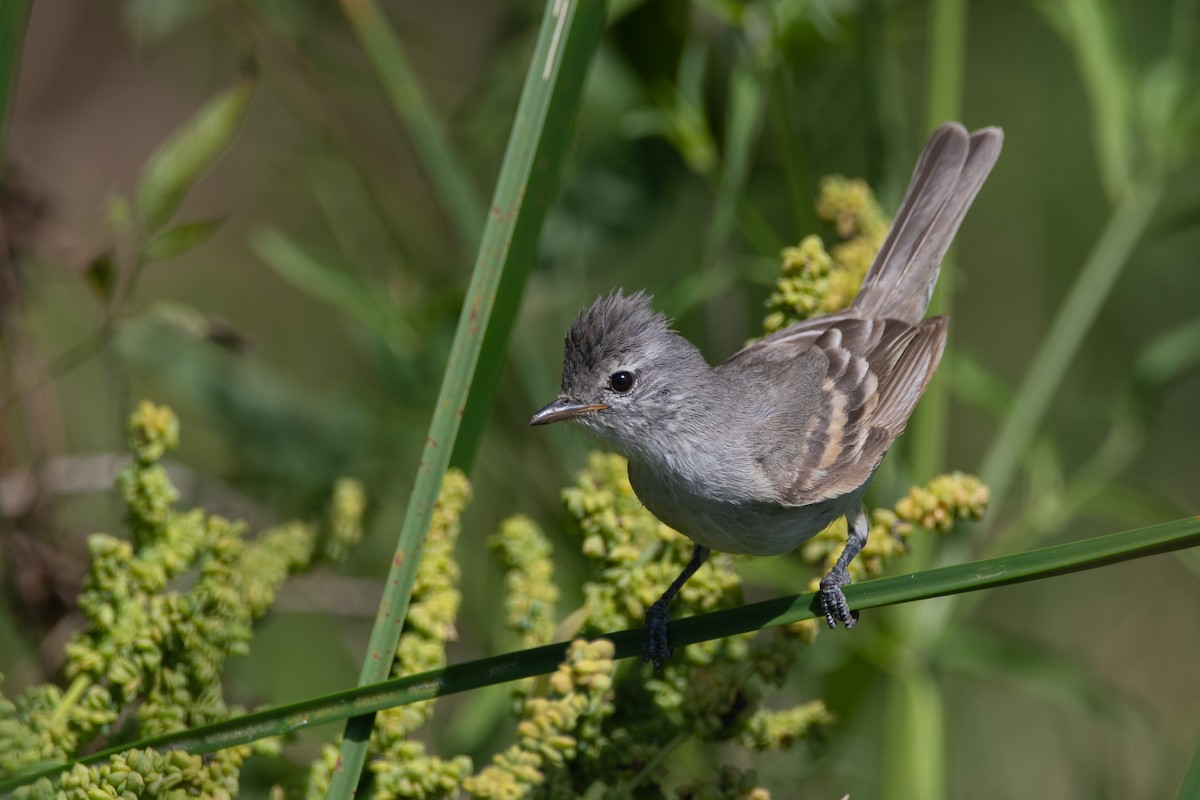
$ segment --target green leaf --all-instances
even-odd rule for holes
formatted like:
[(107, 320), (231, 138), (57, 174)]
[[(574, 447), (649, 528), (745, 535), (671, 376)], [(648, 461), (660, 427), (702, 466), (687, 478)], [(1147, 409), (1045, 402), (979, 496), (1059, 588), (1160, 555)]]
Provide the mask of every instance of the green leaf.
[(336, 308), (355, 322), (368, 328), (398, 353), (409, 353), (416, 344), (417, 337), (414, 330), (395, 309), (381, 299), (384, 290), (369, 286), (347, 271), (331, 264), (309, 252), (286, 235), (271, 227), (263, 227), (251, 234), (250, 247), (282, 278), (301, 291)]
[(182, 255), (208, 240), (223, 222), (224, 217), (202, 221), (182, 224), (163, 230), (153, 236), (146, 245), (144, 254), (148, 260), (164, 260)]
[(218, 94), (196, 113), (194, 117), (170, 136), (149, 159), (139, 180), (136, 192), (138, 207), (146, 233), (153, 234), (170, 220), (187, 194), (199, 179), (217, 160), (227, 148), (236, 132), (256, 83), (254, 69), (248, 68), (243, 70), (231, 87)]
[(1136, 76), (1126, 51), (1127, 43), (1122, 37), (1123, 26), (1111, 0), (1065, 0), (1061, 3), (1037, 4), (1058, 27), (1074, 53), (1079, 71), (1089, 95), (1101, 174), (1110, 200), (1117, 201), (1129, 190), (1133, 181), (1134, 160), (1132, 99)]

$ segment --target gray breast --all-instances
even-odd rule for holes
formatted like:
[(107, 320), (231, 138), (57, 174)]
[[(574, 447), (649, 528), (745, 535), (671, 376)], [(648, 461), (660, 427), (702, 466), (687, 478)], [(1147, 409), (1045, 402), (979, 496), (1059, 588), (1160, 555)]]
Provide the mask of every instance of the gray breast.
[(631, 484), (642, 503), (664, 523), (686, 535), (694, 541), (718, 551), (738, 554), (775, 555), (791, 551), (849, 511), (856, 508), (861, 501), (861, 492), (801, 507), (754, 500), (716, 499), (695, 483), (682, 481), (673, 476), (658, 474), (638, 460), (631, 460), (629, 467)]

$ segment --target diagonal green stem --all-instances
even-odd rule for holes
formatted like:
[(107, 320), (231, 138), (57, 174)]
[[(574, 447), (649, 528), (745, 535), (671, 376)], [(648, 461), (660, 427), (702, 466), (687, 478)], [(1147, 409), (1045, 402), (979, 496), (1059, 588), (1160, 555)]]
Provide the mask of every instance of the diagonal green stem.
[[(603, 0), (549, 0), (508, 144), (469, 289), (464, 304), (435, 410), (359, 680), (359, 686), (377, 683), (389, 676), (438, 491), (455, 443), (484, 340), (499, 323), (491, 317), (505, 272), (527, 275), (549, 203), (556, 189), (560, 168), (569, 140), (586, 72), (607, 16)], [(347, 723), (338, 767), (330, 787), (329, 797), (352, 797), (363, 768), (375, 707)], [(520, 286), (509, 280), (502, 282), (517, 296), (508, 300), (515, 306)], [(511, 309), (497, 318), (511, 324)]]
[(450, 219), (465, 250), (473, 249), (478, 244), (485, 211), (482, 198), (458, 156), (450, 146), (442, 125), (430, 105), (408, 61), (399, 38), (375, 0), (341, 0), (341, 7), (387, 94), (396, 115), (407, 130), (444, 209)]
[(26, 28), (32, 6), (32, 0), (0, 0), (0, 164), (4, 163), (9, 123), (15, 100)]
[[(928, 89), (926, 127), (929, 131), (945, 121), (960, 118), (962, 105), (962, 78), (965, 68), (966, 24), (966, 0), (933, 0), (930, 24), (930, 57), (927, 72)], [(949, 415), (948, 372), (951, 364), (944, 362), (932, 378), (913, 417), (911, 438), (912, 474), (917, 481), (927, 480), (942, 470), (945, 459)], [(946, 257), (930, 307), (931, 314), (951, 315), (955, 272), (952, 258)]]
[(1195, 800), (1195, 798), (1200, 797), (1200, 745), (1198, 745), (1185, 775), (1176, 800)]
[(1019, 466), (1048, 409), (1049, 405), (1110, 291), (1151, 219), (1163, 192), (1163, 182), (1158, 178), (1134, 184), (1122, 197), (1075, 282), (1033, 362), (1012, 406), (981, 467), (980, 477), (990, 488), (993, 508), (1000, 508), (1006, 498)]
[[(552, 672), (560, 665), (568, 645), (560, 643), (455, 665), (261, 711), (200, 728), (161, 736), (91, 754), (68, 764), (49, 765), (0, 784), (0, 795), (77, 764), (92, 764), (133, 748), (180, 749), (193, 753), (206, 753), (386, 709)], [(852, 584), (844, 590), (851, 609), (859, 610), (999, 587), (1083, 571), (1148, 556), (1200, 546), (1200, 517), (1188, 517), (1152, 526), (1006, 556)], [(681, 646), (820, 617), (818, 595), (812, 592), (682, 619), (670, 624), (671, 643)], [(615, 659), (629, 658), (641, 655), (641, 631), (636, 628), (603, 636), (615, 644)]]

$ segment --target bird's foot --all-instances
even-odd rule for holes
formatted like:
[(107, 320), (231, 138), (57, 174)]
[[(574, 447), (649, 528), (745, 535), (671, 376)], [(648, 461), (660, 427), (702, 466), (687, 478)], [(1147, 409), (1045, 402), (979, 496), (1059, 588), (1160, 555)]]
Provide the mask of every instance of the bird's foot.
[(831, 629), (835, 629), (839, 620), (847, 630), (851, 628), (857, 623), (859, 616), (858, 612), (850, 610), (841, 587), (851, 583), (847, 570), (835, 568), (820, 581), (820, 601), (827, 623)]
[(669, 619), (668, 610), (668, 605), (660, 600), (651, 605), (646, 614), (642, 640), (642, 655), (643, 661), (652, 663), (656, 671), (661, 671), (666, 661), (671, 655), (673, 651), (668, 638), (667, 627)]

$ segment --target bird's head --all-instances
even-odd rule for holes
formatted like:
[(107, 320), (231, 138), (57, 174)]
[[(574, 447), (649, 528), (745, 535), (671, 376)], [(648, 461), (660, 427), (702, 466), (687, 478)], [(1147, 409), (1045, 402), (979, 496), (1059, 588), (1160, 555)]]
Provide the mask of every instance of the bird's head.
[(694, 390), (709, 367), (697, 349), (672, 329), (666, 316), (651, 309), (650, 297), (641, 291), (626, 296), (619, 290), (599, 299), (578, 315), (565, 338), (563, 373), (559, 396), (532, 416), (530, 425), (540, 425), (563, 420), (575, 420), (625, 456), (642, 449), (638, 446), (672, 433), (682, 413), (703, 401)]

